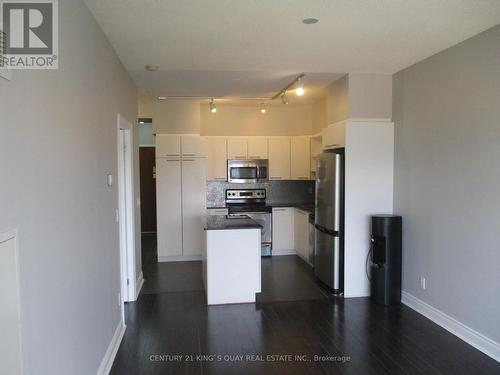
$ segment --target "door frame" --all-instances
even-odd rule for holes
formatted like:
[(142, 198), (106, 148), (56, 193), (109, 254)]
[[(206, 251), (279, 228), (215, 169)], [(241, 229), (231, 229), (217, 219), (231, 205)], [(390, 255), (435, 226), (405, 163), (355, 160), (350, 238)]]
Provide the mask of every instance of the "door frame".
[(133, 154), (133, 127), (131, 123), (124, 118), (121, 114), (117, 114), (117, 146), (118, 166), (117, 170), (118, 182), (118, 213), (120, 252), (120, 274), (122, 318), (124, 319), (124, 302), (136, 301), (136, 272), (135, 249), (135, 226), (134, 203)]

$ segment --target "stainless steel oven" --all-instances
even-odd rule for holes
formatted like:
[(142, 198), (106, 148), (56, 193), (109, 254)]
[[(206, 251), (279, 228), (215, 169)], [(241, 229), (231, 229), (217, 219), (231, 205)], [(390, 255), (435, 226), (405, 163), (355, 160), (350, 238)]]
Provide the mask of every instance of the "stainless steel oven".
[(265, 189), (247, 189), (245, 190), (229, 189), (226, 192), (226, 204), (228, 209), (229, 215), (246, 215), (262, 225), (261, 236), (261, 252), (262, 256), (272, 256), (272, 208), (266, 205), (266, 193)]
[(235, 183), (254, 183), (259, 182), (268, 181), (268, 160), (264, 159), (246, 160), (232, 159), (228, 161), (228, 182)]

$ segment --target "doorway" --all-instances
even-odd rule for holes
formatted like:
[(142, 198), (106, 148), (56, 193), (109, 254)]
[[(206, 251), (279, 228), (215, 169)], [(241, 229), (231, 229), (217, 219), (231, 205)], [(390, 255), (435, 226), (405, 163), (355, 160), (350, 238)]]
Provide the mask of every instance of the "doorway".
[(139, 132), (139, 147), (140, 181), (141, 187), (140, 191), (141, 197), (141, 235), (143, 247), (142, 258), (143, 269), (147, 270), (149, 266), (157, 263), (156, 242), (157, 221), (156, 206), (156, 176), (155, 153), (155, 138), (153, 132), (153, 124), (151, 118), (139, 118), (138, 122)]
[(122, 317), (124, 320), (124, 311), (123, 302), (136, 301), (136, 280), (135, 247), (134, 214), (134, 197), (133, 174), (133, 131), (131, 123), (126, 120), (122, 115), (117, 114), (117, 143), (118, 165), (117, 173), (118, 177), (118, 214), (120, 245), (120, 263), (121, 285), (121, 297)]

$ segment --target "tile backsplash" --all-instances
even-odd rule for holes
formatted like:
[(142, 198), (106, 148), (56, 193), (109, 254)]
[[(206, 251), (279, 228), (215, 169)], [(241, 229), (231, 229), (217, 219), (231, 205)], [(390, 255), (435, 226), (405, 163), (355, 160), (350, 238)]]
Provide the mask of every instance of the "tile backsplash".
[(285, 203), (314, 203), (315, 191), (315, 181), (271, 181), (253, 184), (248, 184), (232, 183), (217, 181), (209, 181), (207, 184), (207, 207), (217, 207), (225, 205), (225, 191), (228, 189), (266, 189), (267, 202), (276, 204)]

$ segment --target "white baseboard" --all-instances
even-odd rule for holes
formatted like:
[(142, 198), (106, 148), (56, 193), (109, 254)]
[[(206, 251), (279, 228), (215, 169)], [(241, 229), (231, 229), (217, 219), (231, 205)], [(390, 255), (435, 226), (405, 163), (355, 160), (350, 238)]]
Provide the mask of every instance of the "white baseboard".
[(158, 262), (171, 262), (190, 261), (201, 261), (201, 255), (194, 255), (192, 256), (158, 256)]
[(121, 319), (117, 327), (109, 345), (99, 367), (98, 372), (97, 370), (97, 375), (108, 375), (112, 367), (116, 354), (118, 350), (126, 329), (126, 326)]
[(344, 298), (363, 298), (370, 297), (370, 292), (366, 292), (368, 293), (355, 293), (351, 294), (347, 293), (344, 294)]
[(296, 255), (296, 251), (292, 249), (290, 250), (274, 250), (273, 248), (272, 252), (272, 256), (277, 256), (292, 255)]
[(141, 271), (139, 275), (138, 279), (136, 283), (136, 288), (135, 299), (136, 301), (138, 297), (143, 286), (144, 282), (145, 281), (143, 276), (143, 272)]
[(477, 349), (499, 362), (500, 362), (500, 344), (478, 332), (432, 306), (412, 295), (402, 290), (402, 303), (406, 305), (434, 322)]

